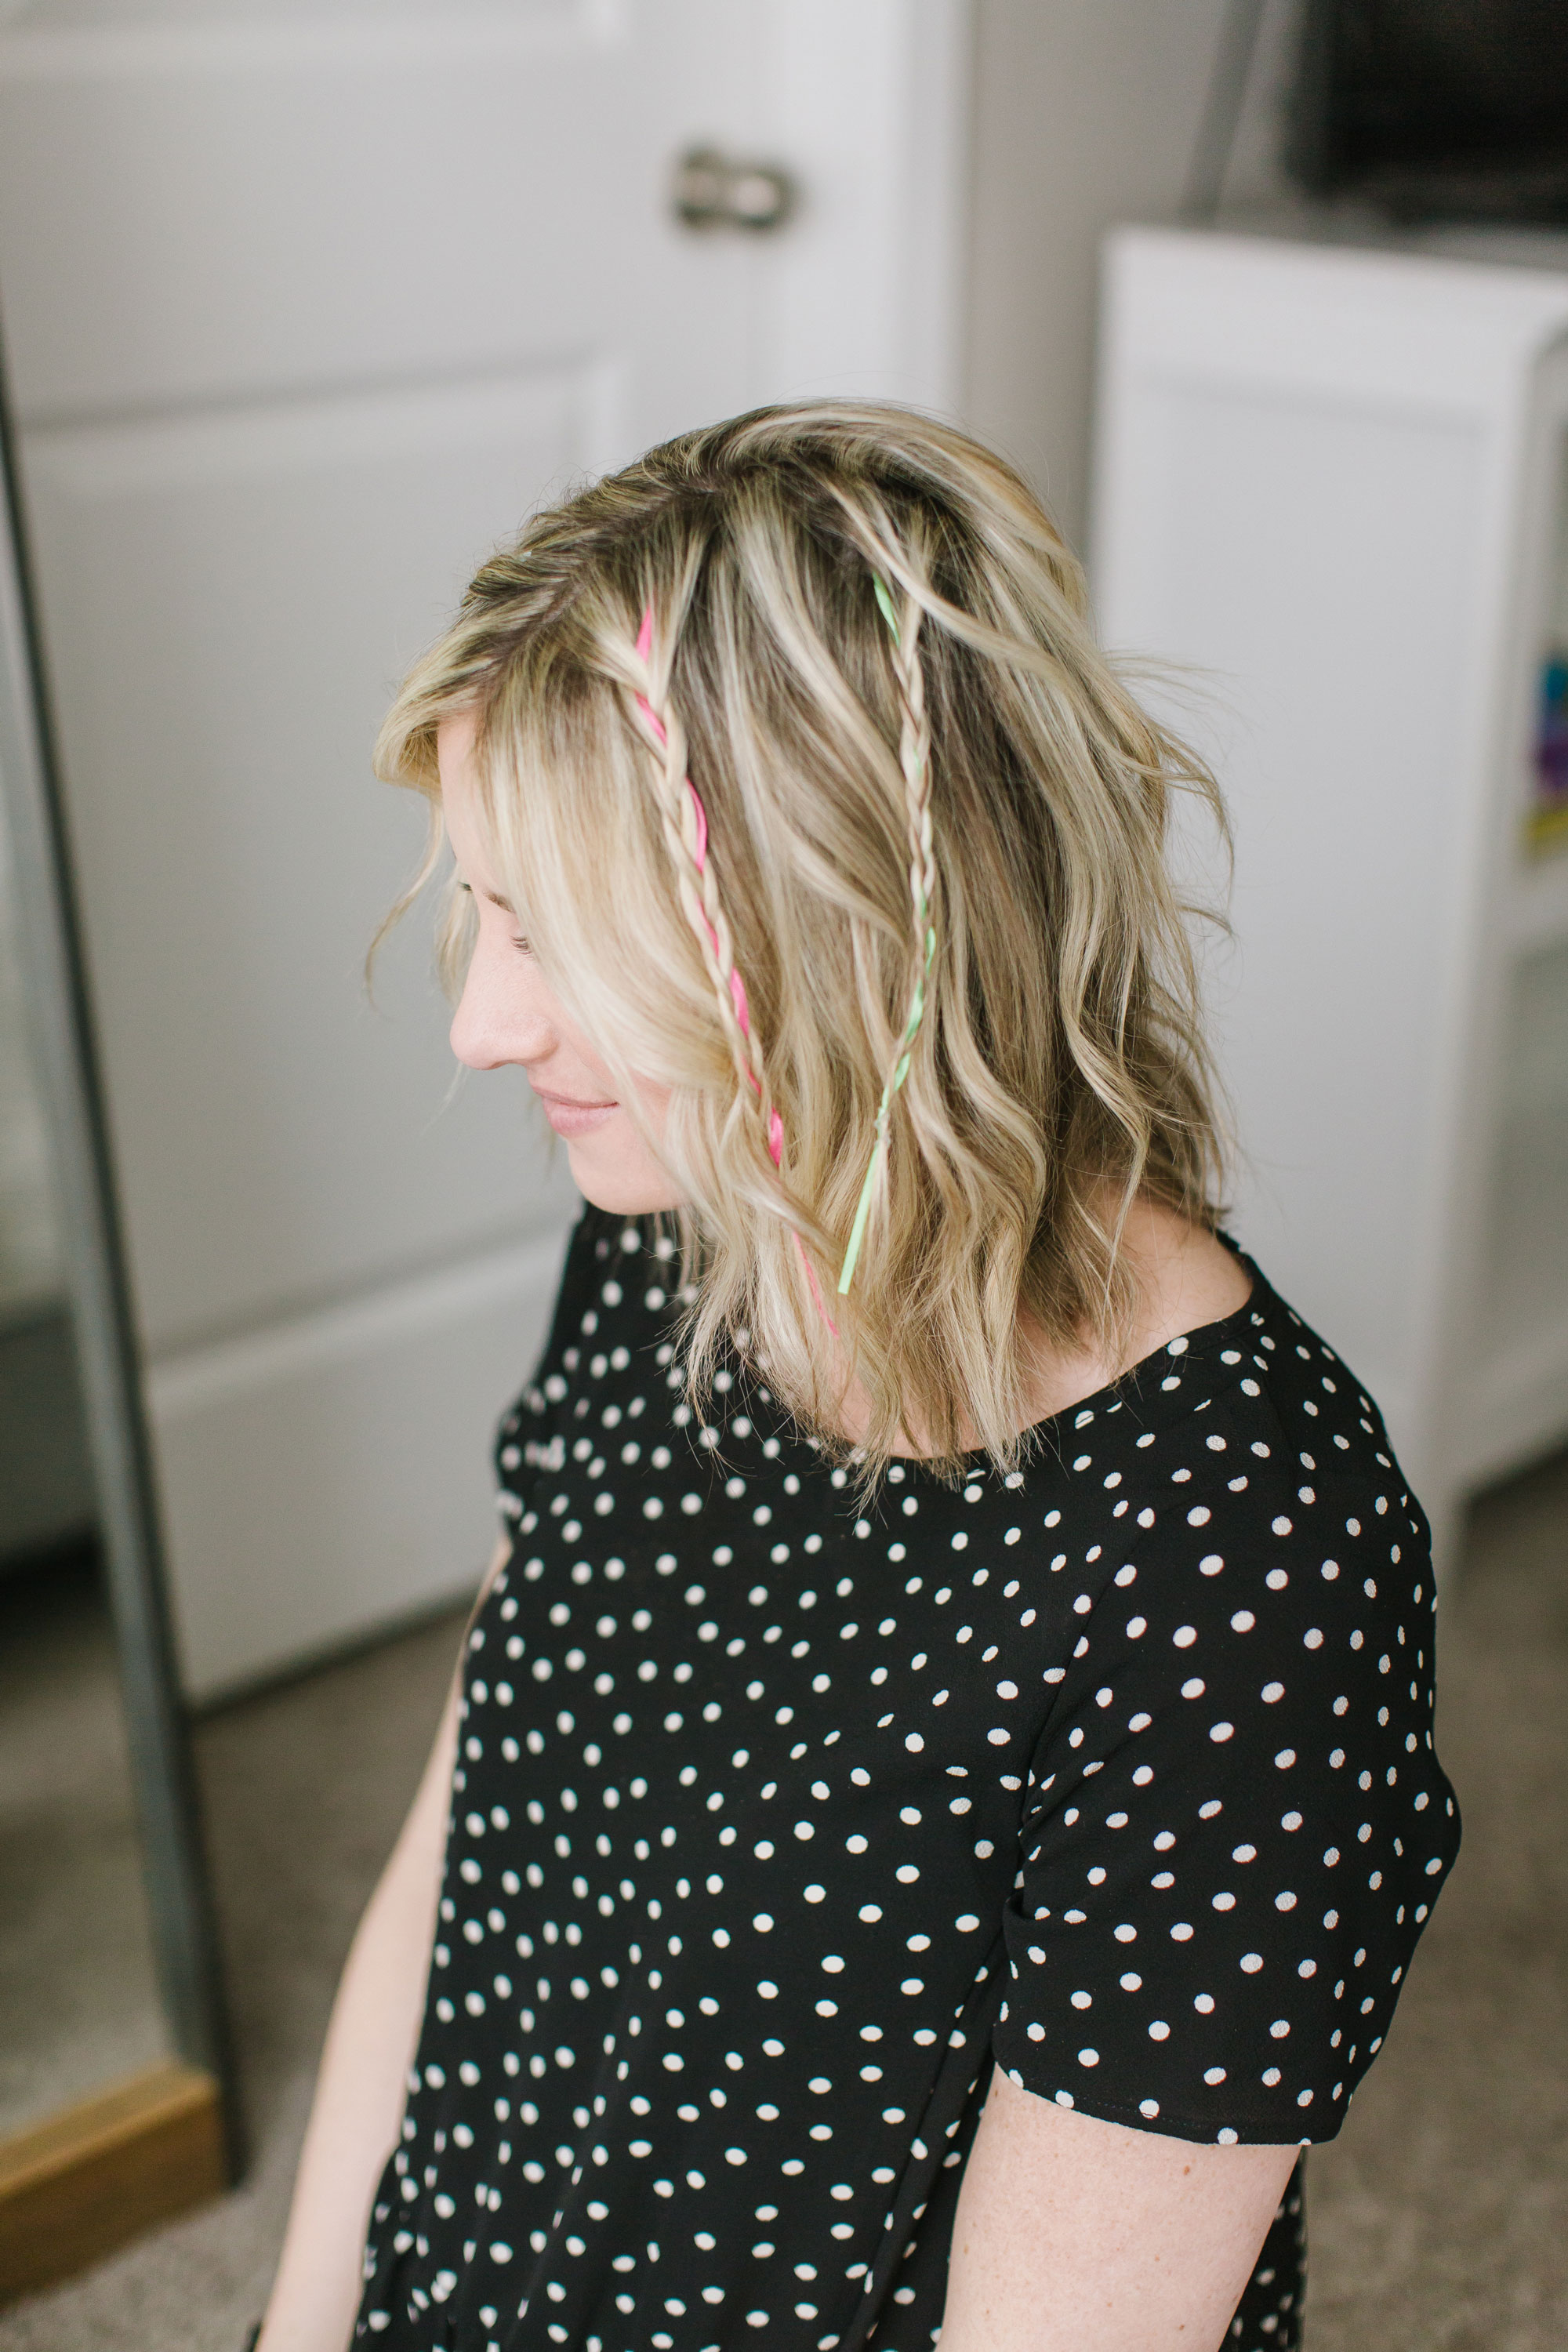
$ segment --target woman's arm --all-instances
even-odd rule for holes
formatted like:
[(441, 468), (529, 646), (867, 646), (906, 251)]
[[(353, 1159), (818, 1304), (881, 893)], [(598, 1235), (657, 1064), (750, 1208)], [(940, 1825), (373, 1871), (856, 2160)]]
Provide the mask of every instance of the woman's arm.
[(1220, 2347), (1300, 2151), (1296, 2146), (1206, 2146), (1079, 2115), (1016, 2086), (998, 2068), (965, 2170), (954, 2226), (940, 2352), (1205, 2352)]
[[(408, 2071), (416, 2046), (435, 1929), (457, 1735), (458, 1689), (455, 1682), (415, 1801), (355, 1936), (334, 2002), (277, 2273), (257, 2352), (345, 2352), (361, 2294), (361, 2267), (374, 2189), (399, 2130)], [(507, 1556), (504, 1543), (489, 1566), (485, 1591)]]

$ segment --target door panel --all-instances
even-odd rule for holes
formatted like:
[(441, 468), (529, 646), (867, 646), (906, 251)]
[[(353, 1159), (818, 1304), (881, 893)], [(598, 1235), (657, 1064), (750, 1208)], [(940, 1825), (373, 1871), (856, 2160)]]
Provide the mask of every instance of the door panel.
[[(540, 499), (683, 427), (791, 393), (856, 391), (946, 404), (952, 397), (969, 0), (23, 0), (0, 29), (0, 289), (38, 588), (189, 1688), (229, 1687), (472, 1581), (488, 1547), (487, 1430), (523, 1375), (546, 1310), (570, 1189), (562, 1165), (547, 1178), (517, 1074), (466, 1082), (448, 1105), (451, 1063), (419, 913), (389, 947), (374, 1013), (359, 992), (363, 947), (419, 854), (423, 812), (368, 777), (368, 748), (401, 666), (436, 633), (473, 566)], [(675, 157), (700, 140), (784, 163), (802, 177), (798, 215), (775, 240), (678, 228), (667, 194)]]
[(747, 87), (752, 7), (710, 0), (635, 8), (577, 5), (407, 14), (371, 22), (321, 7), (285, 24), (203, 14), (177, 26), (121, 21), (113, 32), (14, 30), (0, 37), (0, 255), (16, 404), (24, 421), (497, 369), (624, 352), (635, 356), (638, 444), (743, 404), (752, 254), (736, 241), (682, 234), (668, 212), (667, 173), (679, 149), (735, 118), (735, 92)]
[(485, 544), (542, 492), (597, 464), (613, 432), (614, 383), (591, 368), (499, 382), (32, 434), (25, 457), (94, 983), (143, 1335), (153, 1359), (494, 1240), (529, 1223), (538, 1136), (524, 1127), (521, 1082), (466, 1082), (448, 1103), (454, 1069), (430, 984), (427, 911), (389, 946), (371, 1012), (357, 971), (364, 944), (420, 856), (425, 803), (374, 782), (367, 754), (399, 667), (436, 634)]
[(171, 1555), (183, 1564), (181, 1632), (186, 1687), (205, 1699), (244, 1685), (269, 1665), (363, 1636), (366, 1628), (465, 1597), (496, 1539), (489, 1454), (495, 1417), (526, 1381), (542, 1340), (562, 1255), (559, 1231), (374, 1293), (344, 1305), (182, 1357), (152, 1372), (147, 1389), (161, 1455)]

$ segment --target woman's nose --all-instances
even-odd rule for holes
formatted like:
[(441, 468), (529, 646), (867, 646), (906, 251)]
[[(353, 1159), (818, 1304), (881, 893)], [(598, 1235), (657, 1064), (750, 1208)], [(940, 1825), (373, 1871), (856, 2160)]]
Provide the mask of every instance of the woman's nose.
[(529, 961), (510, 950), (504, 959), (494, 954), (482, 940), (475, 950), (449, 1032), (453, 1053), (463, 1065), (479, 1071), (545, 1059), (554, 1040), (547, 1011), (540, 1003)]

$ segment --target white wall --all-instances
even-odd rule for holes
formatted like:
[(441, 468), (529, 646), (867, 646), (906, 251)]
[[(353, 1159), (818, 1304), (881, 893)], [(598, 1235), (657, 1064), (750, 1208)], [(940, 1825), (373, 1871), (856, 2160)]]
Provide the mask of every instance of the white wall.
[(1068, 538), (1081, 548), (1085, 530), (1098, 258), (1101, 233), (1116, 221), (1173, 219), (1186, 179), (1223, 15), (1223, 0), (977, 0), (973, 196), (966, 421), (1016, 461), (1041, 491)]

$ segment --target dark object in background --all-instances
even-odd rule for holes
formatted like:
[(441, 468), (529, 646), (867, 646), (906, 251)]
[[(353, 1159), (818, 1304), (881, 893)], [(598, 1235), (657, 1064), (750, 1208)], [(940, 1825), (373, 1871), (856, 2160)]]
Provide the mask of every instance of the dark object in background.
[(1291, 101), (1287, 162), (1297, 179), (1315, 196), (1354, 195), (1401, 220), (1483, 221), (1568, 226), (1568, 6), (1563, 0), (1305, 0), (1298, 74)]

